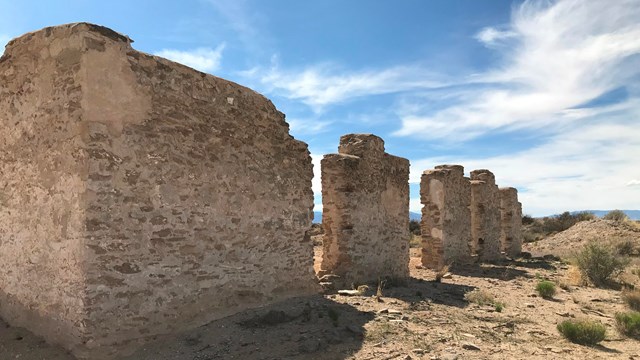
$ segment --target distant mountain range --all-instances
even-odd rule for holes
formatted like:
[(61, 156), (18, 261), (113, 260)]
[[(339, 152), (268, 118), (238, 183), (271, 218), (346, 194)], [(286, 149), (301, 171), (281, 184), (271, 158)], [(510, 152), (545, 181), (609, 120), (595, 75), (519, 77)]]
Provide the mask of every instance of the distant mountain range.
[[(322, 212), (320, 211), (314, 211), (314, 218), (313, 223), (321, 223), (322, 221)], [(421, 217), (421, 214), (419, 213), (414, 212), (410, 212), (409, 215), (410, 220), (413, 220), (420, 221)]]
[[(602, 217), (612, 210), (582, 210), (580, 211), (572, 211), (571, 214), (575, 214), (581, 212), (589, 212), (594, 213), (597, 217)], [(640, 210), (621, 210), (632, 220), (640, 220)], [(313, 223), (322, 223), (322, 211), (314, 211), (314, 218)], [(421, 213), (411, 212), (409, 214), (410, 220), (420, 221), (421, 217)]]

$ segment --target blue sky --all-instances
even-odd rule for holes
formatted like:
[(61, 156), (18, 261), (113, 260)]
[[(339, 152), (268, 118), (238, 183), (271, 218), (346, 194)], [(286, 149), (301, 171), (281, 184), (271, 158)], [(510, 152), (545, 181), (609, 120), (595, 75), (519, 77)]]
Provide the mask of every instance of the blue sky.
[(57, 2), (0, 0), (0, 43), (41, 27), (79, 21), (98, 23), (130, 36), (137, 50), (157, 54), (252, 88), (268, 96), (287, 117), (293, 135), (309, 144), (317, 175), (314, 181), (317, 209), (321, 209), (319, 163), (323, 154), (336, 152), (340, 135), (356, 132), (374, 133), (385, 139), (387, 152), (411, 160), (411, 211), (419, 211), (419, 179), (422, 171), (443, 163), (458, 163), (468, 171), (484, 167), (493, 171), (500, 186), (517, 186), (525, 213), (537, 216), (582, 209), (640, 208), (640, 7), (640, 0), (492, 1), (462, 0), (345, 1), (245, 0), (115, 1), (62, 0)]

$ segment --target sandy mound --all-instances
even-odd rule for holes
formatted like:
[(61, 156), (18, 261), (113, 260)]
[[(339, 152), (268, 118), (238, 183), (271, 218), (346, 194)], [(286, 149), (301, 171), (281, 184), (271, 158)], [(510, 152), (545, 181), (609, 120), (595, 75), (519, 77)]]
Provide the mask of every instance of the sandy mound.
[(524, 244), (523, 250), (531, 253), (535, 256), (550, 254), (561, 256), (570, 255), (583, 246), (591, 240), (601, 241), (605, 243), (614, 245), (623, 241), (634, 241), (640, 248), (640, 228), (631, 223), (597, 219), (593, 220), (580, 222), (566, 230), (536, 242)]

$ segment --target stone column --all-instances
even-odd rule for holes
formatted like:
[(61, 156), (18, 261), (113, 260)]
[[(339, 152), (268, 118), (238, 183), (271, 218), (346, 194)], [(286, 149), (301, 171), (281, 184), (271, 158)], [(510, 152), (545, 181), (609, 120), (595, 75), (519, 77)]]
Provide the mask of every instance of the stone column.
[(432, 170), (424, 171), (421, 180), (421, 201), (423, 205), (421, 226), (423, 243), (422, 256), (422, 265), (434, 269), (438, 269), (447, 264), (465, 262), (470, 261), (471, 218), (469, 209), (471, 200), (471, 186), (468, 178), (464, 177), (464, 168), (459, 165), (441, 165)]
[(471, 183), (471, 246), (473, 253), (477, 256), (480, 261), (489, 261), (499, 259), (501, 255), (500, 236), (501, 225), (500, 208), (500, 193), (495, 181), (494, 175), (488, 170), (475, 170), (470, 173)]
[(521, 203), (518, 202), (518, 198), (517, 189), (510, 187), (500, 189), (501, 233), (500, 241), (501, 243), (501, 251), (510, 257), (514, 257), (520, 254), (522, 249), (522, 235), (521, 231), (522, 221), (522, 216)]
[(323, 256), (319, 275), (330, 274), (341, 276), (338, 282), (345, 285), (360, 284), (377, 280), (382, 277), (404, 278), (409, 276), (409, 233), (408, 229), (409, 215), (409, 161), (403, 158), (395, 157), (384, 152), (384, 141), (375, 135), (367, 134), (351, 134), (340, 137), (339, 154), (326, 154), (321, 163), (323, 211)]

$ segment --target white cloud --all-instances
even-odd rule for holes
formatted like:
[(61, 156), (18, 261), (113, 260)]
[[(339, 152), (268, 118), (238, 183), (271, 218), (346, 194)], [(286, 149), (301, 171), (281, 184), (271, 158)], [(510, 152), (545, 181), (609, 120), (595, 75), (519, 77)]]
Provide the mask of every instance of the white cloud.
[(342, 103), (358, 98), (367, 96), (398, 93), (423, 89), (439, 88), (446, 85), (442, 77), (416, 66), (399, 66), (383, 69), (362, 70), (357, 72), (342, 70), (331, 64), (322, 64), (309, 66), (301, 69), (282, 69), (277, 63), (276, 56), (270, 69), (253, 68), (242, 73), (242, 75), (250, 79), (256, 79), (267, 92), (285, 97), (294, 100), (298, 100), (313, 108), (317, 112), (321, 112), (325, 106)]
[(315, 195), (321, 195), (322, 186), (321, 183), (321, 161), (324, 155), (320, 154), (316, 154), (312, 153), (310, 155), (312, 159), (313, 169), (314, 176), (312, 180), (312, 189)]
[[(535, 215), (547, 215), (569, 210), (580, 210), (598, 208), (636, 208), (640, 202), (640, 191), (636, 189), (629, 189), (630, 184), (640, 183), (636, 180), (625, 183), (626, 179), (632, 178), (636, 179), (640, 178), (640, 169), (637, 165), (637, 157), (640, 152), (640, 123), (630, 121), (626, 122), (618, 117), (608, 123), (596, 122), (589, 125), (570, 129), (551, 138), (548, 142), (524, 151), (487, 158), (461, 157), (439, 157), (412, 161), (411, 182), (418, 183), (423, 170), (430, 169), (439, 164), (454, 163), (464, 165), (467, 172), (474, 169), (486, 168), (494, 171), (499, 186), (512, 186), (518, 188), (525, 212)], [(640, 104), (636, 102), (632, 120), (640, 117)]]
[(315, 135), (323, 133), (329, 130), (329, 127), (332, 123), (332, 121), (324, 120), (320, 120), (311, 118), (303, 119), (295, 119), (286, 119), (290, 126), (290, 133), (295, 137), (302, 135)]
[(215, 49), (203, 47), (191, 50), (186, 50), (164, 49), (155, 53), (155, 55), (169, 59), (201, 71), (211, 73), (219, 70), (222, 57), (222, 53), (225, 47), (225, 43), (221, 43)]
[(640, 186), (640, 179), (633, 179), (626, 183), (626, 186)]
[(442, 138), (464, 140), (483, 135), (488, 132), (528, 128), (539, 128), (565, 124), (584, 119), (585, 115), (574, 109), (605, 93), (633, 82), (640, 73), (638, 58), (640, 49), (640, 1), (613, 1), (566, 0), (552, 3), (545, 1), (527, 1), (515, 10), (509, 27), (504, 32), (488, 27), (475, 36), (486, 44), (509, 38), (511, 46), (495, 48), (504, 59), (503, 65), (485, 73), (472, 76), (472, 80), (483, 85), (468, 88), (437, 110), (421, 105), (429, 102), (429, 97), (424, 97), (414, 106), (399, 111), (403, 126), (395, 135), (428, 138)]
[(502, 31), (497, 29), (493, 27), (486, 27), (476, 34), (475, 38), (489, 47), (494, 46), (502, 41), (515, 37), (516, 33), (509, 31)]

